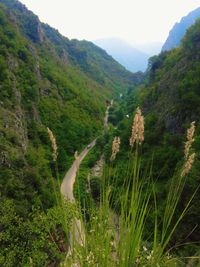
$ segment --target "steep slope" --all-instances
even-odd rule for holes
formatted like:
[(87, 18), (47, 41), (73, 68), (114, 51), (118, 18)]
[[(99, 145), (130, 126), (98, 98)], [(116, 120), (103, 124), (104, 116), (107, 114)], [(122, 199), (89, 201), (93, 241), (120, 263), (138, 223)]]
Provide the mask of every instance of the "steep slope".
[[(19, 162), (19, 154), (24, 164), (28, 163), (25, 158), (30, 148), (37, 154), (39, 144), (47, 142), (45, 127), (50, 127), (56, 134), (60, 149), (59, 154), (60, 170), (65, 170), (67, 165), (66, 156), (73, 155), (74, 151), (81, 148), (84, 144), (88, 143), (97, 131), (101, 130), (103, 114), (105, 107), (105, 100), (113, 94), (124, 90), (131, 82), (133, 76), (103, 51), (89, 42), (79, 42), (75, 40), (70, 41), (62, 36), (58, 32), (47, 25), (43, 25), (33, 13), (27, 10), (25, 6), (14, 0), (1, 0), (1, 54), (1, 114), (2, 146), (4, 143), (1, 162), (9, 168), (9, 176), (13, 176), (12, 171), (18, 173), (20, 168), (14, 167), (12, 157), (15, 150), (17, 159), (14, 160)], [(3, 179), (4, 183), (10, 179)]]
[[(162, 188), (173, 174), (175, 168), (180, 169), (184, 155), (183, 156), (184, 143), (186, 139), (186, 131), (191, 122), (195, 121), (197, 126), (195, 136), (194, 149), (196, 153), (196, 160), (193, 168), (188, 180), (185, 191), (182, 196), (182, 201), (181, 206), (184, 207), (185, 203), (200, 183), (200, 163), (199, 159), (200, 143), (200, 126), (199, 122), (200, 114), (200, 27), (200, 20), (195, 25), (190, 28), (184, 38), (180, 47), (164, 54), (163, 52), (160, 56), (151, 58), (151, 67), (149, 75), (149, 83), (138, 91), (139, 102), (142, 106), (145, 117), (145, 137), (144, 152), (146, 159), (150, 159), (153, 153), (154, 157), (154, 176), (158, 177), (159, 187), (162, 196)], [(199, 199), (197, 194), (187, 217), (181, 225), (174, 239), (176, 241), (182, 242), (191, 241), (198, 241), (200, 237), (200, 230), (196, 223), (200, 220), (199, 213)]]
[(200, 18), (200, 8), (198, 8), (188, 14), (187, 16), (183, 17), (179, 23), (176, 23), (170, 32), (168, 37), (165, 43), (162, 48), (162, 51), (167, 51), (177, 47), (180, 45), (181, 41), (185, 34), (188, 28), (193, 25), (198, 18)]
[[(116, 117), (121, 120), (113, 136), (120, 136), (121, 140), (121, 145), (119, 154), (117, 160), (117, 165), (121, 172), (117, 181), (119, 190), (123, 185), (125, 162), (129, 160), (127, 151), (130, 149), (129, 139), (131, 134), (132, 121), (132, 115), (138, 106), (140, 106), (145, 118), (145, 129), (144, 142), (141, 149), (142, 153), (142, 162), (141, 167), (145, 175), (148, 168), (152, 163), (153, 157), (152, 177), (156, 182), (156, 189), (159, 205), (162, 209), (166, 204), (165, 199), (169, 182), (175, 171), (180, 171), (184, 160), (184, 143), (186, 140), (186, 132), (191, 122), (196, 121), (196, 125), (195, 140), (192, 148), (196, 154), (196, 158), (192, 170), (187, 179), (184, 192), (181, 196), (181, 200), (175, 216), (179, 216), (181, 210), (183, 210), (186, 204), (200, 183), (200, 163), (199, 159), (200, 155), (200, 126), (199, 122), (200, 114), (200, 21), (190, 28), (184, 38), (180, 47), (153, 57), (150, 59), (149, 70), (144, 84), (139, 86), (136, 90), (129, 90), (123, 101), (118, 109), (116, 108), (112, 114), (116, 116), (111, 120), (115, 122)], [(200, 238), (200, 230), (198, 222), (200, 221), (200, 210), (199, 191), (198, 191), (187, 215), (180, 224), (172, 239), (171, 247), (188, 242), (198, 242)], [(185, 249), (184, 255), (194, 255), (199, 249), (198, 245), (193, 244), (191, 247), (186, 246), (180, 247), (180, 251)], [(149, 215), (147, 227), (147, 238), (153, 226)], [(162, 213), (159, 209), (158, 215), (162, 221)], [(127, 118), (126, 114), (130, 115)]]
[(123, 41), (117, 38), (108, 38), (106, 39), (102, 39), (94, 41), (95, 44), (106, 50), (107, 53), (109, 54), (116, 60), (121, 64), (128, 70), (133, 71), (131, 72), (144, 71), (146, 70), (148, 61), (149, 55), (135, 48)]
[(134, 75), (129, 72), (122, 66), (118, 63), (102, 49), (96, 46), (92, 42), (84, 41), (78, 41), (74, 39), (70, 41), (66, 38), (62, 37), (58, 32), (47, 25), (42, 24), (42, 27), (45, 33), (48, 38), (55, 46), (57, 51), (62, 58), (62, 55), (67, 62), (67, 59), (76, 66), (77, 64), (82, 71), (91, 78), (99, 83), (104, 86), (113, 88), (113, 91), (120, 89), (125, 89), (127, 85), (130, 85), (130, 82), (134, 82)]
[[(52, 162), (51, 147), (47, 133), (47, 126), (53, 131), (56, 137), (58, 146), (58, 171), (61, 177), (72, 161), (74, 152), (89, 143), (102, 130), (104, 113), (106, 108), (106, 100), (131, 86), (134, 81), (134, 76), (109, 56), (101, 49), (88, 42), (71, 41), (60, 34), (49, 26), (42, 24), (36, 16), (17, 0), (0, 0), (0, 132), (0, 181), (1, 199), (0, 216), (1, 232), (2, 236), (0, 262), (0, 266), (30, 266), (29, 256), (37, 266), (46, 266), (52, 263), (59, 262), (65, 250), (60, 239), (64, 235), (60, 229), (60, 220), (63, 216), (51, 214), (51, 218), (48, 224), (51, 229), (45, 228), (45, 223), (33, 216), (32, 212), (37, 213), (37, 218), (43, 218), (44, 212), (55, 205), (55, 196), (53, 192), (51, 177), (55, 175)], [(56, 217), (57, 223), (58, 229), (53, 222)]]

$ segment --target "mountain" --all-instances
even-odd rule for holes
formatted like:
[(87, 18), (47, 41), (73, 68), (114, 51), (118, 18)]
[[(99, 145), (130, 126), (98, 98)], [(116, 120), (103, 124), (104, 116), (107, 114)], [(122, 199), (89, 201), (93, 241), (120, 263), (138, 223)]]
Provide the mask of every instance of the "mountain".
[[(84, 41), (70, 40), (48, 25), (41, 23), (36, 16), (17, 0), (0, 0), (0, 34), (1, 38), (0, 51), (0, 84), (1, 90), (0, 94), (1, 156), (1, 178), (7, 169), (7, 179), (3, 178), (2, 183), (6, 185), (10, 179), (21, 180), (21, 175), (30, 177), (22, 179), (28, 180), (32, 175), (25, 173), (32, 163), (29, 157), (34, 157), (37, 162), (42, 158), (45, 162), (44, 166), (48, 166), (48, 156), (46, 127), (51, 128), (57, 137), (57, 141), (59, 146), (60, 170), (66, 170), (67, 162), (65, 156), (72, 157), (75, 151), (89, 142), (101, 130), (106, 100), (119, 92), (122, 92), (134, 84), (134, 79), (137, 83), (139, 79), (129, 72), (104, 51), (90, 42)], [(37, 174), (40, 181), (40, 174), (36, 162), (32, 168)], [(43, 149), (38, 149), (39, 143)], [(10, 155), (17, 154), (14, 158)], [(21, 167), (17, 168), (20, 161)]]
[[(74, 265), (79, 261), (85, 266), (98, 264), (99, 257), (110, 266), (111, 258), (118, 265), (118, 259), (114, 257), (115, 249), (112, 243), (116, 224), (110, 229), (106, 215), (100, 214), (103, 224), (99, 226), (96, 207), (88, 192), (81, 190), (89, 186), (87, 173), (81, 173), (85, 178), (77, 181), (80, 186), (76, 193), (84, 195), (84, 199), (88, 198), (94, 208), (90, 214), (86, 203), (70, 203), (61, 199), (59, 192), (61, 179), (79, 151), (97, 137), (97, 145), (103, 149), (111, 167), (108, 173), (108, 198), (115, 200), (112, 194), (126, 184), (124, 178), (136, 163), (131, 165), (126, 169), (124, 165), (127, 158), (132, 119), (130, 115), (139, 104), (145, 116), (145, 137), (143, 146), (136, 151), (144, 153), (144, 158), (138, 160), (145, 178), (150, 178), (147, 172), (150, 161), (150, 171), (155, 180), (152, 198), (148, 199), (152, 207), (159, 205), (156, 211), (156, 218), (160, 219), (165, 202), (163, 196), (168, 189), (168, 183), (175, 167), (179, 170), (183, 160), (183, 152), (186, 130), (193, 120), (197, 124), (194, 146), (196, 154), (196, 161), (186, 183), (177, 212), (186, 206), (188, 200), (200, 183), (200, 152), (200, 128), (199, 124), (200, 112), (200, 20), (187, 31), (180, 47), (151, 58), (148, 70), (145, 74), (141, 72), (134, 74), (126, 70), (102, 49), (87, 41), (70, 40), (48, 25), (41, 23), (38, 17), (17, 0), (0, 0), (0, 177), (0, 252), (0, 267), (29, 266), (60, 266), (67, 259), (66, 267), (71, 265), (71, 257), (66, 259), (66, 255), (70, 256), (70, 241), (69, 234), (75, 218), (79, 218), (79, 208), (88, 224), (86, 224), (86, 246), (77, 246), (77, 250), (73, 250), (72, 256)], [(200, 239), (199, 222), (200, 206), (198, 194), (196, 195), (186, 216), (173, 237), (173, 243), (165, 249), (171, 253), (171, 246), (176, 248), (190, 240), (192, 245), (187, 249), (193, 252)], [(135, 251), (139, 257), (130, 265), (143, 264), (143, 259), (148, 260), (147, 265), (151, 264), (154, 254), (138, 249), (143, 247), (143, 237), (138, 230), (141, 246), (134, 246), (128, 234), (131, 251), (122, 250), (122, 262)], [(114, 104), (110, 109), (111, 119), (114, 123), (109, 132), (102, 136), (103, 124), (106, 104), (114, 97)], [(121, 145), (117, 161), (110, 163), (110, 148), (112, 135), (121, 137)], [(156, 226), (151, 223), (154, 211), (151, 207), (145, 220), (148, 252), (152, 230), (157, 231)], [(47, 127), (51, 129), (56, 139), (58, 149), (56, 162), (52, 160), (52, 149), (48, 134)], [(94, 151), (87, 163), (90, 168), (96, 163), (96, 154), (102, 155), (103, 151)], [(133, 180), (128, 181), (126, 199), (130, 202), (135, 202), (134, 197), (129, 200), (128, 192)], [(101, 186), (101, 182), (93, 179), (94, 187), (97, 193)], [(116, 163), (120, 162), (118, 175), (114, 169)], [(121, 205), (121, 195), (116, 200), (117, 205)], [(168, 255), (167, 264), (176, 264), (170, 260)], [(122, 241), (126, 229), (122, 227)], [(156, 256), (161, 253), (155, 249)], [(106, 209), (110, 205), (106, 200)], [(101, 229), (107, 230), (107, 236)], [(128, 216), (128, 224), (132, 216)], [(158, 223), (158, 231), (162, 226)], [(132, 232), (130, 227), (126, 233)], [(56, 149), (55, 140), (51, 135)], [(165, 261), (160, 263), (165, 267)], [(147, 186), (149, 181), (144, 179)], [(134, 231), (135, 223), (131, 226)], [(114, 179), (114, 185), (110, 184)], [(188, 255), (183, 253), (184, 258)], [(94, 239), (96, 233), (98, 238)], [(112, 255), (110, 260), (108, 254)]]
[(187, 16), (183, 17), (179, 23), (176, 23), (170, 32), (168, 37), (162, 48), (162, 51), (167, 51), (177, 47), (180, 45), (181, 41), (189, 27), (193, 25), (198, 18), (200, 18), (200, 7), (196, 9), (188, 14)]
[[(160, 203), (162, 203), (163, 188), (168, 184), (170, 177), (172, 177), (175, 169), (179, 170), (183, 164), (184, 152), (184, 144), (186, 140), (186, 132), (191, 122), (195, 121), (196, 126), (195, 139), (193, 147), (196, 154), (196, 160), (185, 187), (186, 187), (182, 195), (182, 203), (179, 208), (183, 208), (187, 201), (199, 185), (200, 179), (200, 163), (199, 159), (200, 155), (200, 125), (199, 121), (200, 115), (200, 19), (187, 31), (182, 41), (180, 47), (153, 57), (150, 60), (150, 67), (147, 79), (144, 85), (137, 88), (137, 93), (130, 91), (127, 97), (127, 102), (126, 106), (130, 109), (134, 110), (138, 105), (141, 106), (145, 119), (145, 141), (143, 147), (144, 167), (151, 161), (153, 154), (153, 177), (157, 178), (157, 190), (161, 193)], [(174, 243), (191, 242), (198, 242), (200, 235), (200, 228), (195, 226), (200, 219), (200, 201), (197, 193), (188, 214), (179, 227), (174, 237)], [(129, 124), (126, 137), (127, 141), (130, 134), (131, 125)]]
[[(200, 93), (200, 20), (198, 20), (187, 32), (182, 41), (180, 47), (162, 53), (149, 59), (149, 66), (144, 83), (136, 88), (128, 90), (127, 94), (119, 101), (124, 101), (118, 108), (117, 104), (112, 111), (110, 119), (117, 127), (113, 136), (120, 136), (120, 151), (115, 163), (119, 170), (121, 170), (115, 183), (116, 189), (116, 199), (120, 198), (117, 193), (124, 185), (124, 170), (130, 161), (129, 156), (127, 152), (130, 148), (130, 138), (133, 127), (133, 115), (138, 106), (140, 107), (144, 116), (144, 142), (138, 150), (141, 155), (141, 176), (148, 182), (148, 172), (150, 171), (150, 177), (155, 182), (154, 187), (156, 198), (159, 207), (156, 211), (156, 219), (159, 218), (159, 223), (158, 232), (160, 233), (163, 221), (163, 212), (166, 206), (166, 200), (171, 180), (174, 177), (176, 181), (173, 186), (178, 189), (180, 185), (178, 181), (185, 162), (184, 148), (188, 129), (193, 121), (196, 126), (194, 140), (190, 154), (196, 153), (194, 164), (187, 162), (191, 168), (189, 175), (187, 177), (173, 221), (176, 222), (193, 194), (199, 187), (200, 179)], [(199, 191), (197, 191), (191, 203), (188, 211), (174, 233), (170, 242), (168, 249), (178, 248), (174, 252), (185, 257), (199, 254), (200, 229), (198, 223), (200, 220), (200, 206)], [(154, 218), (149, 214), (144, 234), (151, 244), (151, 238), (149, 234), (155, 225)], [(179, 245), (183, 243), (192, 244), (192, 251), (187, 245), (178, 249)], [(199, 265), (198, 259), (194, 264), (190, 265), (195, 266)]]
[(149, 57), (154, 55), (158, 55), (161, 51), (162, 45), (164, 45), (160, 42), (151, 42), (149, 43), (145, 43), (133, 44), (134, 47), (139, 50), (149, 55)]
[[(1, 202), (0, 213), (1, 249), (0, 266), (30, 266), (29, 256), (33, 261), (35, 266), (57, 266), (65, 254), (65, 249), (61, 244), (60, 236), (65, 234), (60, 229), (60, 222), (61, 216), (55, 214), (54, 206), (56, 202), (55, 196), (53, 193), (52, 180), (55, 175), (55, 165), (52, 161), (51, 145), (47, 133), (47, 126), (51, 129), (56, 137), (58, 149), (58, 164), (56, 168), (61, 178), (72, 162), (75, 151), (80, 150), (102, 132), (104, 115), (106, 108), (106, 101), (120, 92), (124, 92), (138, 82), (139, 77), (129, 72), (104, 51), (90, 42), (84, 41), (70, 40), (48, 25), (41, 23), (37, 17), (17, 0), (0, 0), (0, 137), (0, 196)], [(47, 228), (43, 228), (46, 222)]]
[(124, 41), (120, 39), (116, 38), (108, 38), (106, 39), (101, 39), (94, 41), (94, 43), (103, 49), (105, 49), (107, 53), (111, 55), (114, 59), (124, 66), (127, 70), (134, 72), (141, 71), (146, 71), (149, 55), (133, 47)]

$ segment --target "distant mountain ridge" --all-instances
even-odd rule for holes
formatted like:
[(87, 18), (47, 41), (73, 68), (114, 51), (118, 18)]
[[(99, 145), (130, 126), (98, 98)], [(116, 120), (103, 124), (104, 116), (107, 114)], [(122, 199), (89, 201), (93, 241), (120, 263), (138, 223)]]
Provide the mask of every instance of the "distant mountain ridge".
[(117, 61), (127, 69), (133, 72), (141, 71), (145, 71), (147, 66), (149, 55), (130, 45), (124, 41), (118, 38), (108, 38), (104, 39), (101, 39), (94, 41), (95, 44), (105, 50), (109, 54)]
[(150, 56), (158, 55), (161, 51), (161, 50), (163, 43), (161, 42), (152, 42), (148, 43), (142, 43), (134, 44), (133, 46), (137, 49), (149, 55)]
[(198, 18), (200, 18), (200, 7), (191, 12), (186, 16), (183, 17), (180, 22), (175, 24), (174, 26), (171, 30), (167, 39), (162, 48), (162, 51), (168, 51), (179, 46), (181, 42), (181, 41), (189, 27), (193, 25)]

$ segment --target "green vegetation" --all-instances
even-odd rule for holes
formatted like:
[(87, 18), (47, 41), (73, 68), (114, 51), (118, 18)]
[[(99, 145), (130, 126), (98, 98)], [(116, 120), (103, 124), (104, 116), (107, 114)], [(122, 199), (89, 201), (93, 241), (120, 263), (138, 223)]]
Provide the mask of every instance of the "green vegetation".
[[(163, 53), (150, 59), (147, 74), (132, 74), (123, 68), (101, 49), (86, 41), (69, 40), (47, 25), (41, 23), (37, 17), (16, 0), (0, 0), (0, 192), (1, 205), (0, 210), (0, 265), (4, 267), (25, 266), (58, 266), (66, 261), (78, 263), (82, 266), (145, 266), (198, 266), (199, 260), (185, 258), (199, 255), (199, 247), (200, 233), (198, 223), (200, 219), (200, 209), (198, 194), (193, 195), (200, 182), (200, 165), (199, 161), (200, 141), (200, 127), (198, 122), (200, 115), (200, 21), (190, 28), (179, 48)], [(74, 192), (77, 199), (77, 206), (62, 199), (60, 195), (60, 183), (64, 174), (73, 162), (75, 151), (79, 152), (98, 136), (96, 148), (90, 152), (84, 161), (77, 178)], [(139, 104), (145, 116), (145, 135), (143, 145), (131, 151), (129, 141), (132, 124), (132, 114)], [(190, 155), (195, 151), (197, 156), (193, 167), (187, 178), (181, 174), (185, 161), (183, 154), (186, 130), (192, 121), (196, 121), (196, 130), (195, 139)], [(81, 218), (85, 225), (86, 242), (84, 246), (76, 245), (66, 259), (70, 244), (69, 238), (75, 218)], [(89, 183), (87, 179), (90, 170), (104, 153), (105, 165), (103, 177), (90, 177)], [(114, 99), (114, 104), (110, 109), (110, 130), (102, 136), (104, 113), (108, 99)], [(57, 163), (52, 161), (51, 145), (47, 132), (48, 126), (56, 136), (58, 148)], [(113, 136), (120, 136), (121, 142), (120, 149), (114, 162), (109, 162)]]
[[(101, 186), (101, 192), (99, 201), (95, 202), (91, 199), (91, 195), (88, 191), (88, 198), (83, 199), (87, 201), (86, 210), (83, 214), (85, 228), (85, 244), (82, 246), (75, 242), (71, 248), (72, 253), (66, 258), (64, 266), (72, 266), (75, 264), (82, 266), (128, 266), (160, 266), (164, 267), (171, 266), (177, 267), (185, 266), (189, 258), (177, 257), (174, 249), (169, 245), (172, 237), (178, 226), (182, 221), (189, 210), (190, 205), (197, 191), (194, 191), (191, 195), (185, 206), (177, 216), (177, 210), (184, 188), (188, 181), (187, 176), (192, 167), (188, 163), (193, 154), (191, 147), (194, 133), (192, 124), (191, 126), (186, 145), (188, 153), (185, 151), (185, 159), (182, 166), (168, 179), (168, 191), (164, 192), (163, 196), (164, 208), (159, 201), (159, 193), (156, 189), (156, 180), (152, 177), (151, 166), (147, 171), (142, 171), (141, 164), (143, 157), (141, 147), (138, 143), (138, 136), (142, 136), (142, 132), (137, 136), (133, 134), (135, 136), (136, 144), (129, 152), (129, 159), (123, 171), (123, 187), (118, 187), (118, 200), (119, 206), (116, 207), (116, 199), (112, 196), (116, 193), (115, 189), (117, 185), (119, 177), (122, 173), (118, 168), (118, 165), (113, 165), (113, 162), (108, 164), (105, 169), (100, 182)], [(153, 219), (154, 224), (151, 230), (147, 233), (146, 228), (149, 228), (149, 222), (148, 218), (150, 214)], [(195, 259), (189, 260), (192, 267), (199, 263), (199, 257), (193, 258)], [(138, 127), (138, 134), (141, 128), (137, 126), (138, 120), (136, 120), (135, 129)], [(79, 195), (78, 199), (82, 202), (83, 196)], [(111, 211), (111, 207), (115, 208), (115, 212)], [(87, 164), (85, 162), (83, 170)], [(86, 185), (86, 181), (82, 184)]]
[[(196, 121), (196, 134), (194, 144), (197, 159), (189, 176), (181, 197), (181, 202), (177, 207), (176, 216), (180, 215), (180, 210), (184, 208), (190, 196), (199, 185), (200, 181), (199, 170), (200, 172), (199, 157), (199, 153), (200, 149), (199, 144), (199, 119), (200, 115), (199, 110), (199, 86), (200, 84), (199, 47), (200, 21), (198, 21), (187, 33), (180, 47), (169, 52), (162, 53), (158, 56), (151, 58), (149, 64), (149, 70), (146, 76), (146, 80), (134, 90), (129, 90), (127, 94), (124, 98), (124, 103), (123, 107), (126, 107), (124, 114), (129, 114), (139, 105), (144, 113), (145, 117), (145, 138), (142, 150), (143, 154), (141, 165), (141, 169), (145, 170), (149, 163), (153, 161), (152, 175), (156, 180), (156, 185), (155, 189), (158, 193), (158, 201), (164, 209), (164, 194), (168, 189), (169, 177), (172, 177), (175, 169), (179, 170), (183, 160), (182, 154), (184, 142), (184, 134), (187, 128), (192, 121)], [(197, 223), (200, 219), (199, 214), (199, 199), (197, 194), (194, 199), (190, 210), (176, 230), (171, 241), (171, 246), (178, 247), (177, 252), (182, 255), (187, 256), (199, 251), (199, 244), (200, 232)], [(121, 135), (121, 150), (116, 164), (121, 170), (117, 183), (119, 189), (123, 184), (123, 171), (128, 160), (127, 152), (129, 145), (129, 135), (131, 130), (132, 120), (124, 117), (119, 123), (114, 135)], [(152, 228), (151, 216), (148, 216), (149, 224), (147, 228), (147, 234)], [(157, 216), (162, 217), (161, 212)], [(183, 245), (188, 243), (191, 245)]]
[[(74, 151), (79, 151), (96, 137), (102, 131), (104, 114), (106, 107), (106, 101), (119, 90), (124, 90), (131, 85), (132, 75), (111, 58), (102, 50), (88, 42), (71, 41), (60, 34), (49, 26), (42, 24), (36, 16), (17, 0), (0, 0), (0, 129), (0, 170), (1, 228), (1, 247), (0, 266), (30, 266), (29, 257), (38, 266), (58, 265), (66, 251), (60, 244), (66, 240), (60, 228), (60, 211), (56, 209), (57, 204), (51, 180), (55, 178), (55, 170), (51, 155), (50, 144), (47, 133), (47, 127), (53, 130), (56, 136), (58, 145), (58, 172), (61, 180), (73, 160)], [(54, 216), (53, 212), (59, 214)]]
[[(70, 230), (70, 223), (73, 217), (73, 205), (67, 202), (64, 208), (63, 206), (55, 206), (46, 212), (41, 210), (35, 209), (25, 218), (16, 213), (17, 208), (14, 201), (6, 199), (1, 202), (0, 212), (1, 236), (1, 242), (0, 265), (3, 266), (49, 266), (53, 261), (55, 265), (59, 265), (60, 261), (64, 260), (66, 256), (66, 252), (68, 249), (68, 233), (66, 229)], [(64, 224), (64, 218), (66, 219)]]

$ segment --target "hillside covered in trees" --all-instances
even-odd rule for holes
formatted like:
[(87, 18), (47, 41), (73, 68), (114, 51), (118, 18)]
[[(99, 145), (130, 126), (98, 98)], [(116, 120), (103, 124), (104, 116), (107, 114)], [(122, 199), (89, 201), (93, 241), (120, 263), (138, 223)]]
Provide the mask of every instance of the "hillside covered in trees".
[[(200, 20), (188, 30), (179, 47), (150, 58), (148, 69), (145, 73), (140, 72), (133, 74), (120, 65), (102, 49), (87, 41), (70, 40), (48, 25), (41, 23), (38, 17), (17, 0), (0, 0), (0, 201), (0, 266), (6, 267), (25, 266), (61, 266), (67, 255), (72, 264), (64, 266), (91, 267), (96, 266), (114, 267), (147, 266), (166, 267), (199, 266), (200, 216), (199, 190), (191, 201), (191, 197), (200, 184), (200, 129), (199, 125), (200, 111)], [(88, 155), (78, 173), (75, 188), (76, 205), (68, 201), (64, 201), (60, 194), (60, 185), (65, 174), (84, 147)], [(166, 197), (172, 180), (171, 193), (176, 192), (176, 178), (181, 184), (184, 180), (183, 190), (178, 190), (180, 201), (176, 203), (172, 195), (172, 210), (168, 201), (168, 214), (173, 213), (173, 217), (166, 228), (166, 233), (170, 232), (170, 226), (176, 223), (182, 211), (190, 203), (190, 207), (167, 241), (158, 243), (162, 235), (163, 211), (166, 207)], [(179, 173), (185, 161), (184, 150), (187, 128), (195, 130), (194, 140), (191, 136), (190, 154), (196, 152), (194, 163), (186, 180), (173, 175)], [(82, 220), (86, 237), (85, 246), (70, 247), (71, 235), (74, 218)], [(130, 144), (130, 135), (134, 133), (133, 114), (136, 124), (140, 121), (141, 139), (137, 144), (135, 151)], [(107, 107), (107, 111), (109, 126), (104, 118)], [(52, 144), (57, 156), (52, 158)], [(89, 178), (91, 173), (100, 175)], [(95, 171), (96, 161), (100, 164)], [(139, 191), (144, 187), (147, 191)]]
[[(200, 185), (200, 177), (199, 173), (200, 169), (199, 159), (200, 143), (200, 132), (199, 123), (200, 111), (199, 107), (200, 101), (200, 64), (199, 66), (200, 58), (200, 21), (197, 21), (188, 31), (179, 47), (168, 52), (163, 52), (158, 56), (150, 57), (149, 64), (149, 69), (146, 75), (145, 82), (133, 90), (129, 90), (122, 103), (121, 108), (121, 114), (132, 114), (139, 105), (143, 112), (145, 119), (145, 130), (144, 143), (142, 147), (143, 157), (142, 168), (145, 169), (153, 160), (152, 173), (152, 177), (156, 178), (157, 189), (159, 193), (159, 202), (164, 204), (164, 192), (166, 192), (170, 178), (173, 176), (174, 171), (179, 169), (183, 161), (183, 154), (187, 128), (188, 128), (191, 122), (195, 122), (196, 128), (194, 144), (193, 148), (196, 154), (196, 160), (182, 196), (179, 210), (184, 207), (192, 193)], [(178, 228), (173, 240), (174, 244), (181, 244), (185, 242), (197, 242), (197, 249), (200, 236), (200, 230), (198, 224), (200, 220), (199, 213), (199, 194), (198, 193), (192, 203), (191, 209), (186, 217)], [(132, 121), (125, 117), (119, 124), (115, 134), (122, 136), (122, 146), (121, 153), (118, 164), (123, 165), (127, 158), (127, 150), (129, 146), (129, 139)], [(115, 117), (109, 119), (116, 121), (124, 116), (122, 115), (118, 116), (117, 106), (113, 113)], [(123, 183), (123, 177), (120, 183), (119, 179), (119, 188)], [(195, 248), (191, 245), (191, 250), (195, 252)]]
[[(61, 177), (71, 164), (75, 151), (80, 150), (102, 131), (103, 119), (106, 108), (106, 100), (131, 86), (134, 81), (134, 75), (128, 72), (101, 49), (89, 42), (85, 41), (70, 40), (60, 35), (58, 31), (45, 24), (41, 23), (36, 15), (35, 15), (19, 2), (14, 0), (0, 0), (0, 126), (0, 157), (1, 219), (1, 226), (5, 234), (1, 239), (1, 249), (0, 266), (24, 266), (28, 258), (28, 254), (24, 256), (26, 252), (25, 243), (29, 242), (33, 249), (35, 237), (39, 235), (34, 233), (30, 222), (34, 220), (33, 210), (38, 209), (36, 213), (40, 217), (40, 210), (44, 211), (54, 206), (55, 197), (52, 193), (51, 174), (52, 165), (51, 146), (49, 142), (47, 131), (47, 126), (54, 132), (57, 138), (59, 163), (58, 168)], [(46, 249), (45, 242), (39, 249), (45, 261)], [(21, 235), (20, 227), (24, 228), (24, 236)], [(45, 266), (42, 262), (36, 266)], [(11, 239), (7, 236), (11, 234)]]

